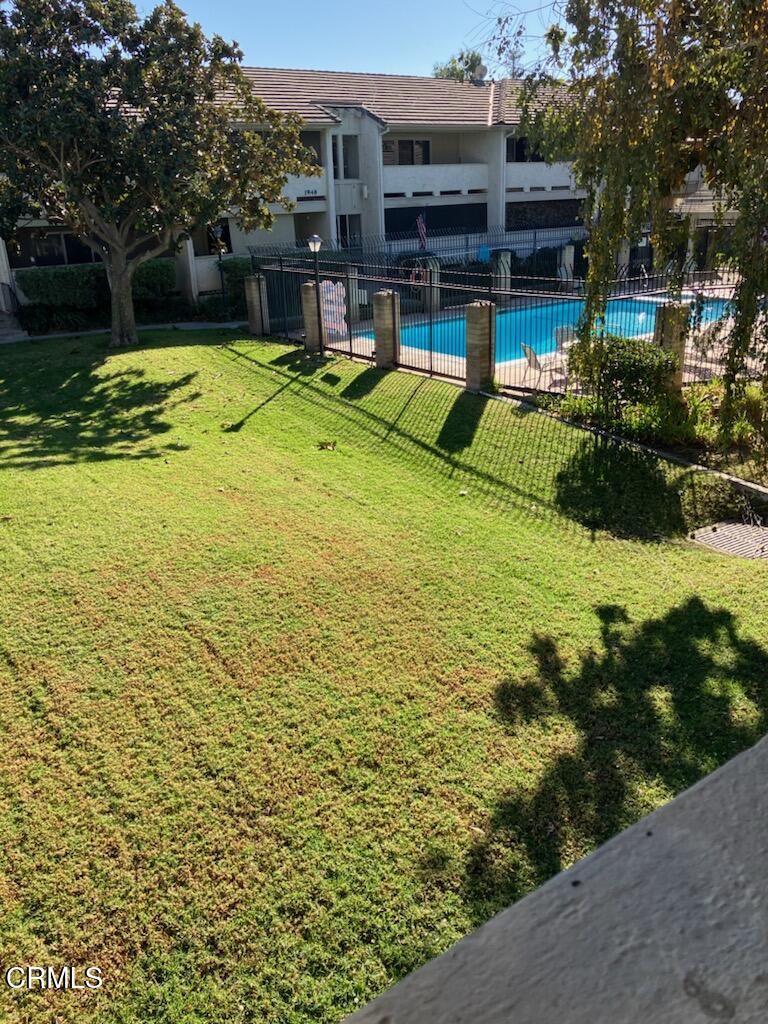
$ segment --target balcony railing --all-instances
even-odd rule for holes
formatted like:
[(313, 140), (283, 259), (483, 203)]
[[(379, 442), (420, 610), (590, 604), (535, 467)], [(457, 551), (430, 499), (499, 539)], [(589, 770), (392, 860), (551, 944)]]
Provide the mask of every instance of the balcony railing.
[(574, 184), (569, 163), (548, 164), (541, 162), (521, 162), (519, 163), (507, 163), (505, 181), (507, 190), (540, 191), (568, 191), (574, 188)]
[(483, 163), (464, 163), (462, 164), (437, 164), (385, 166), (383, 170), (383, 185), (385, 198), (402, 196), (410, 198), (419, 193), (428, 195), (455, 194), (465, 195), (471, 192), (487, 190), (488, 184), (488, 166)]

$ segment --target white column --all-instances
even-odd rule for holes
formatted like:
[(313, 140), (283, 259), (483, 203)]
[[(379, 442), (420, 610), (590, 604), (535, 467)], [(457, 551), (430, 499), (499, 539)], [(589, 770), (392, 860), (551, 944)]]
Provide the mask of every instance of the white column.
[(331, 129), (326, 129), (323, 134), (323, 161), (325, 176), (325, 185), (328, 223), (328, 231), (329, 240), (336, 242), (337, 236), (336, 202), (335, 182), (333, 175), (333, 155), (334, 137)]
[(193, 243), (191, 239), (186, 239), (181, 243), (180, 248), (175, 257), (177, 282), (180, 292), (191, 305), (196, 305), (199, 295), (199, 289)]
[[(4, 239), (0, 238), (0, 284), (7, 284), (13, 287), (13, 277), (9, 262), (6, 245)], [(6, 305), (2, 292), (0, 288), (0, 312), (11, 312), (10, 306), (6, 311), (5, 305)]]
[(489, 228), (499, 227), (505, 228), (506, 172), (506, 130), (498, 130), (493, 133), (488, 150), (488, 191), (487, 212)]

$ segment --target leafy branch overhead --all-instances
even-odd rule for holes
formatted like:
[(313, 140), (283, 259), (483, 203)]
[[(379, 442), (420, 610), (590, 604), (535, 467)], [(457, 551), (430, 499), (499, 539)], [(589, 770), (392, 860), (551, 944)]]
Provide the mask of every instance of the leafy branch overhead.
[[(576, 183), (587, 191), (585, 215), (591, 226), (587, 302), (591, 319), (600, 313), (615, 271), (617, 250), (624, 241), (635, 242), (648, 224), (659, 265), (684, 263), (691, 224), (676, 208), (674, 196), (686, 187), (686, 177), (698, 167), (705, 185), (713, 191), (717, 206), (716, 227), (730, 210), (735, 221), (732, 236), (738, 282), (727, 332), (726, 383), (732, 392), (748, 353), (768, 355), (768, 335), (761, 305), (768, 288), (768, 6), (736, 0), (709, 0), (705, 5), (687, 0), (641, 0), (618, 5), (609, 0), (570, 0), (563, 7), (562, 20), (548, 31), (549, 55), (529, 77), (526, 92), (529, 126), (546, 158), (572, 160)], [(497, 46), (504, 46), (507, 26), (501, 25)]]
[(241, 50), (216, 35), (209, 39), (171, 0), (167, 0), (142, 19), (127, 0), (16, 0), (0, 17), (0, 230), (11, 234), (21, 214), (40, 216), (67, 224), (105, 261), (114, 297), (117, 278), (131, 274), (140, 263), (166, 251), (198, 226), (208, 224), (233, 208), (243, 229), (269, 226), (273, 218), (269, 205), (280, 202), (288, 174), (315, 174), (313, 155), (301, 145), (297, 118), (267, 108), (254, 94), (241, 66)]

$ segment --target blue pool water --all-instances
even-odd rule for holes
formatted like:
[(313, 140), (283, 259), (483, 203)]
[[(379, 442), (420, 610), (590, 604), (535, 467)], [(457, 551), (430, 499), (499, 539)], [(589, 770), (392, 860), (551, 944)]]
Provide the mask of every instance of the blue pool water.
[[(556, 350), (555, 329), (561, 327), (576, 326), (583, 310), (583, 302), (555, 300), (522, 308), (498, 311), (496, 321), (496, 362), (504, 362), (523, 358), (522, 344), (527, 344), (538, 354), (543, 355)], [(401, 328), (401, 345), (448, 355), (466, 356), (465, 322), (463, 316), (449, 319), (435, 319), (431, 325), (427, 322), (403, 324)], [(644, 296), (609, 300), (605, 320), (606, 331), (624, 336), (635, 337), (653, 333), (657, 307), (666, 297)], [(706, 324), (723, 317), (728, 306), (725, 299), (704, 299), (701, 320)]]

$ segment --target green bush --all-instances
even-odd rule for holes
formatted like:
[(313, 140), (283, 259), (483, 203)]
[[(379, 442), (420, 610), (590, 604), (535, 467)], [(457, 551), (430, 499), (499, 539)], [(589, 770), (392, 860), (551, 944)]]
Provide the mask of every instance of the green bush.
[(194, 312), (194, 319), (206, 322), (225, 322), (231, 319), (230, 309), (219, 294), (212, 294), (214, 295), (205, 296), (200, 299)]
[[(105, 267), (100, 263), (17, 270), (16, 275), (19, 286), (30, 303), (20, 308), (18, 318), (24, 329), (35, 334), (103, 327), (110, 324), (110, 293)], [(190, 310), (176, 293), (175, 264), (171, 259), (156, 259), (142, 264), (134, 274), (133, 289), (136, 317), (139, 322), (162, 322), (190, 315)]]
[(253, 273), (250, 258), (244, 257), (234, 257), (223, 261), (223, 267), (229, 310), (229, 314), (223, 319), (231, 319), (246, 316), (247, 312), (244, 285), (244, 279)]
[(34, 335), (65, 331), (77, 332), (91, 328), (101, 326), (99, 313), (92, 311), (86, 311), (74, 309), (61, 308), (40, 304), (29, 304), (20, 307), (16, 315), (21, 327), (29, 333)]
[(597, 397), (609, 415), (616, 417), (625, 406), (660, 402), (668, 395), (670, 379), (677, 366), (677, 359), (673, 354), (652, 343), (638, 339), (608, 334), (580, 340), (569, 351), (569, 374), (577, 379), (584, 390)]
[(133, 283), (133, 290), (134, 300), (137, 306), (144, 304), (163, 302), (176, 291), (176, 270), (174, 261), (166, 258), (148, 261), (140, 266), (135, 273)]
[(103, 264), (83, 264), (70, 266), (44, 267), (16, 271), (16, 279), (21, 289), (31, 304), (42, 306), (61, 307), (80, 309), (109, 308), (109, 288)]
[[(76, 309), (97, 309), (110, 310), (110, 293), (105, 267), (100, 263), (17, 270), (16, 275), (19, 286), (31, 304)], [(134, 300), (138, 304), (163, 301), (176, 290), (175, 266), (171, 259), (158, 259), (142, 264), (136, 271), (133, 282)]]

